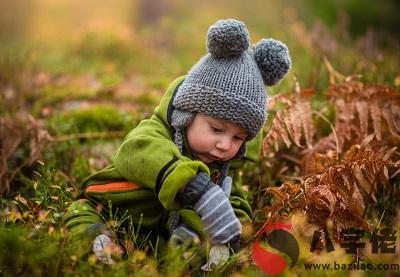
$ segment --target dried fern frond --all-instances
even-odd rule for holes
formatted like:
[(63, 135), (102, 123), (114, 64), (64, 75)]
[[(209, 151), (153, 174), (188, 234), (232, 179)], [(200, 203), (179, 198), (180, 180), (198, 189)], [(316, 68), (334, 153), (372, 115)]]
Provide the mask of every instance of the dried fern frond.
[[(10, 189), (10, 182), (22, 168), (33, 164), (38, 159), (41, 157), (45, 145), (52, 140), (52, 138), (46, 129), (43, 122), (34, 118), (30, 115), (26, 118), (4, 118), (0, 119), (0, 195), (7, 193)], [(24, 144), (29, 147), (30, 151), (29, 155), (24, 161), (20, 162), (16, 168), (10, 169), (8, 165), (13, 156), (17, 151), (18, 147)]]
[(11, 119), (1, 118), (0, 121), (0, 182), (0, 195), (10, 190), (9, 183), (10, 172), (8, 166), (8, 160), (15, 152), (17, 148), (20, 144), (22, 140), (23, 133), (21, 128), (16, 128), (15, 125)]
[(280, 94), (269, 100), (269, 109), (272, 109), (276, 107), (277, 103), (281, 103), (284, 107), (276, 113), (272, 125), (267, 134), (263, 142), (263, 151), (264, 155), (269, 152), (272, 146), (274, 147), (275, 151), (279, 151), (280, 145), (283, 142), (288, 149), (292, 144), (292, 143), (299, 147), (303, 148), (304, 147), (301, 143), (302, 136), (303, 137), (308, 148), (312, 148), (313, 143), (314, 129), (312, 118), (312, 113), (313, 115), (311, 104), (307, 98), (314, 91), (309, 89), (305, 89), (301, 91), (298, 89), (297, 93), (288, 95)]
[(285, 219), (291, 211), (303, 209), (305, 205), (305, 201), (303, 188), (297, 183), (291, 181), (287, 181), (279, 187), (270, 187), (266, 189), (266, 194), (272, 194), (274, 198), (274, 201), (272, 205), (264, 208), (262, 212), (267, 219), (261, 227), (254, 237), (256, 237), (264, 230), (266, 226), (271, 220), (274, 221)]
[(345, 229), (353, 227), (369, 230), (369, 226), (366, 220), (362, 219), (365, 207), (364, 201), (358, 187), (354, 181), (355, 179), (350, 170), (345, 166), (331, 166), (322, 174), (312, 175), (305, 181), (304, 186), (306, 201), (306, 205), (305, 210), (310, 222), (318, 226), (322, 229), (326, 228), (328, 220), (332, 220), (335, 229)]
[[(397, 148), (389, 148), (385, 146), (377, 146), (372, 143), (374, 135), (370, 135), (359, 145), (353, 145), (344, 155), (342, 160), (336, 161), (336, 153), (330, 152), (326, 154), (314, 153), (313, 160), (309, 165), (309, 175), (302, 184), (284, 183), (280, 188), (268, 188), (266, 193), (271, 193), (276, 201), (263, 211), (273, 220), (279, 219), (289, 211), (296, 209), (304, 210), (310, 221), (321, 228), (325, 228), (328, 220), (333, 222), (335, 229), (345, 229), (353, 227), (369, 230), (369, 225), (364, 216), (367, 204), (371, 201), (376, 201), (376, 193), (381, 186), (391, 189), (388, 185), (390, 176), (388, 171), (400, 168), (399, 157), (392, 158)], [(302, 202), (298, 199), (300, 191), (304, 193)]]
[(328, 92), (328, 96), (332, 97), (332, 100), (337, 112), (335, 126), (339, 139), (340, 150), (343, 150), (343, 146), (346, 141), (356, 143), (370, 134), (375, 134), (376, 138), (381, 141), (384, 132), (387, 139), (389, 134), (396, 140), (400, 140), (400, 93), (387, 86), (371, 84), (364, 84), (354, 78), (350, 80), (346, 80), (339, 84), (331, 87)]
[[(321, 113), (312, 110), (310, 103), (303, 95), (297, 82), (295, 88), (295, 94), (291, 95), (280, 94), (269, 104), (273, 107), (282, 102), (283, 108), (278, 111), (263, 144), (264, 155), (274, 160), (271, 168), (291, 168), (287, 160), (295, 164), (292, 169), (302, 180), (300, 184), (286, 183), (278, 188), (270, 188), (266, 191), (274, 196), (274, 201), (271, 206), (262, 209), (269, 220), (277, 220), (285, 216), (294, 209), (299, 209), (307, 214), (309, 221), (326, 230), (328, 221), (332, 222), (336, 230), (354, 227), (369, 230), (370, 226), (367, 221), (370, 205), (379, 205), (380, 194), (383, 190), (386, 197), (395, 198), (399, 190), (391, 183), (400, 173), (400, 154), (398, 150), (400, 137), (400, 93), (389, 86), (362, 83), (357, 76), (344, 76), (336, 72), (326, 59), (332, 83), (327, 95), (331, 99), (332, 107), (336, 110), (334, 125)], [(312, 140), (314, 131), (312, 120), (313, 113), (330, 125), (332, 132), (314, 144)], [(282, 142), (289, 148), (288, 152), (278, 151)], [(292, 145), (302, 148), (300, 154), (298, 149)], [(275, 151), (268, 152), (274, 145)], [(310, 148), (305, 150), (304, 143)]]
[(286, 214), (289, 210), (293, 210), (301, 207), (305, 204), (302, 202), (305, 198), (299, 198), (303, 193), (303, 189), (299, 186), (300, 185), (290, 181), (284, 183), (279, 187), (271, 187), (266, 189), (266, 194), (273, 194), (275, 201), (272, 206), (264, 208), (264, 214), (268, 216), (276, 218), (276, 214), (285, 209)]

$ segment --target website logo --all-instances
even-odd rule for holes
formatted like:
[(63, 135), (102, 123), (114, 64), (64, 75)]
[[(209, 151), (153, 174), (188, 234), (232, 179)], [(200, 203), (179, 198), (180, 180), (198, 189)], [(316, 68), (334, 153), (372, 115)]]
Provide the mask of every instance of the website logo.
[[(292, 225), (281, 222), (270, 222), (266, 224), (261, 233), (265, 238), (265, 243), (269, 245), (272, 248), (288, 256), (291, 260), (290, 269), (296, 264), (299, 256), (299, 246), (296, 239), (294, 237), (289, 231), (292, 229)], [(261, 245), (259, 240), (256, 240), (252, 247), (252, 258), (256, 265), (265, 273), (275, 275), (282, 273), (286, 266), (286, 260), (280, 255), (270, 251)]]

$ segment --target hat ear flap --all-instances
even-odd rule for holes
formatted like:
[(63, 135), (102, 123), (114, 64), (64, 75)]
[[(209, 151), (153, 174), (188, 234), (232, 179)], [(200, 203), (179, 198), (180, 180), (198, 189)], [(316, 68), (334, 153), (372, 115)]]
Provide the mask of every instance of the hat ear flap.
[(183, 136), (183, 132), (184, 128), (190, 125), (193, 121), (196, 115), (196, 113), (187, 111), (185, 111), (178, 109), (174, 109), (171, 116), (171, 125), (174, 127), (175, 131), (174, 138), (174, 142), (177, 146), (181, 152), (182, 152), (184, 145)]
[(261, 72), (265, 85), (270, 86), (277, 84), (280, 80), (284, 77), (291, 67), (291, 60), (288, 49), (286, 45), (280, 41), (272, 39), (262, 39), (254, 46), (253, 51), (254, 58)]

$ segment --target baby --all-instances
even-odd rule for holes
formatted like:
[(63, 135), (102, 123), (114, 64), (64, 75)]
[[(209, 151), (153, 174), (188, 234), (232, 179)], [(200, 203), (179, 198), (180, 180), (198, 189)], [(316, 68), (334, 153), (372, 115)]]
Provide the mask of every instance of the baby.
[(266, 119), (266, 94), (265, 85), (270, 86), (280, 81), (292, 66), (286, 45), (279, 41), (271, 39), (263, 39), (253, 47), (249, 49), (249, 34), (244, 24), (236, 19), (219, 20), (209, 28), (207, 36), (208, 53), (195, 64), (186, 76), (180, 77), (171, 84), (151, 118), (144, 120), (128, 134), (112, 158), (112, 163), (104, 169), (91, 175), (83, 184), (80, 199), (72, 203), (65, 216), (66, 225), (70, 228), (73, 237), (88, 237), (94, 244), (94, 251), (99, 260), (111, 264), (113, 259), (103, 249), (118, 238), (107, 226), (110, 205), (113, 213), (124, 214), (130, 218), (135, 226), (140, 226), (141, 232), (150, 234), (149, 239), (157, 239), (161, 250), (167, 241), (175, 247), (208, 240), (213, 245), (228, 245), (234, 250), (238, 249), (243, 221), (251, 222), (252, 211), (243, 194), (239, 171), (245, 162), (257, 158), (261, 139), (258, 135)]

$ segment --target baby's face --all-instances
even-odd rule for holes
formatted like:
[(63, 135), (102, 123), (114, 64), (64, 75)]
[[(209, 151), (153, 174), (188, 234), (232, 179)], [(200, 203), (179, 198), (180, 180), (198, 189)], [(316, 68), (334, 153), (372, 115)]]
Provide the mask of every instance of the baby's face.
[(189, 146), (194, 156), (205, 163), (208, 164), (214, 161), (224, 161), (232, 159), (236, 154), (243, 143), (246, 140), (247, 134), (246, 130), (230, 122), (213, 117), (198, 113), (192, 123), (187, 128), (186, 134)]

